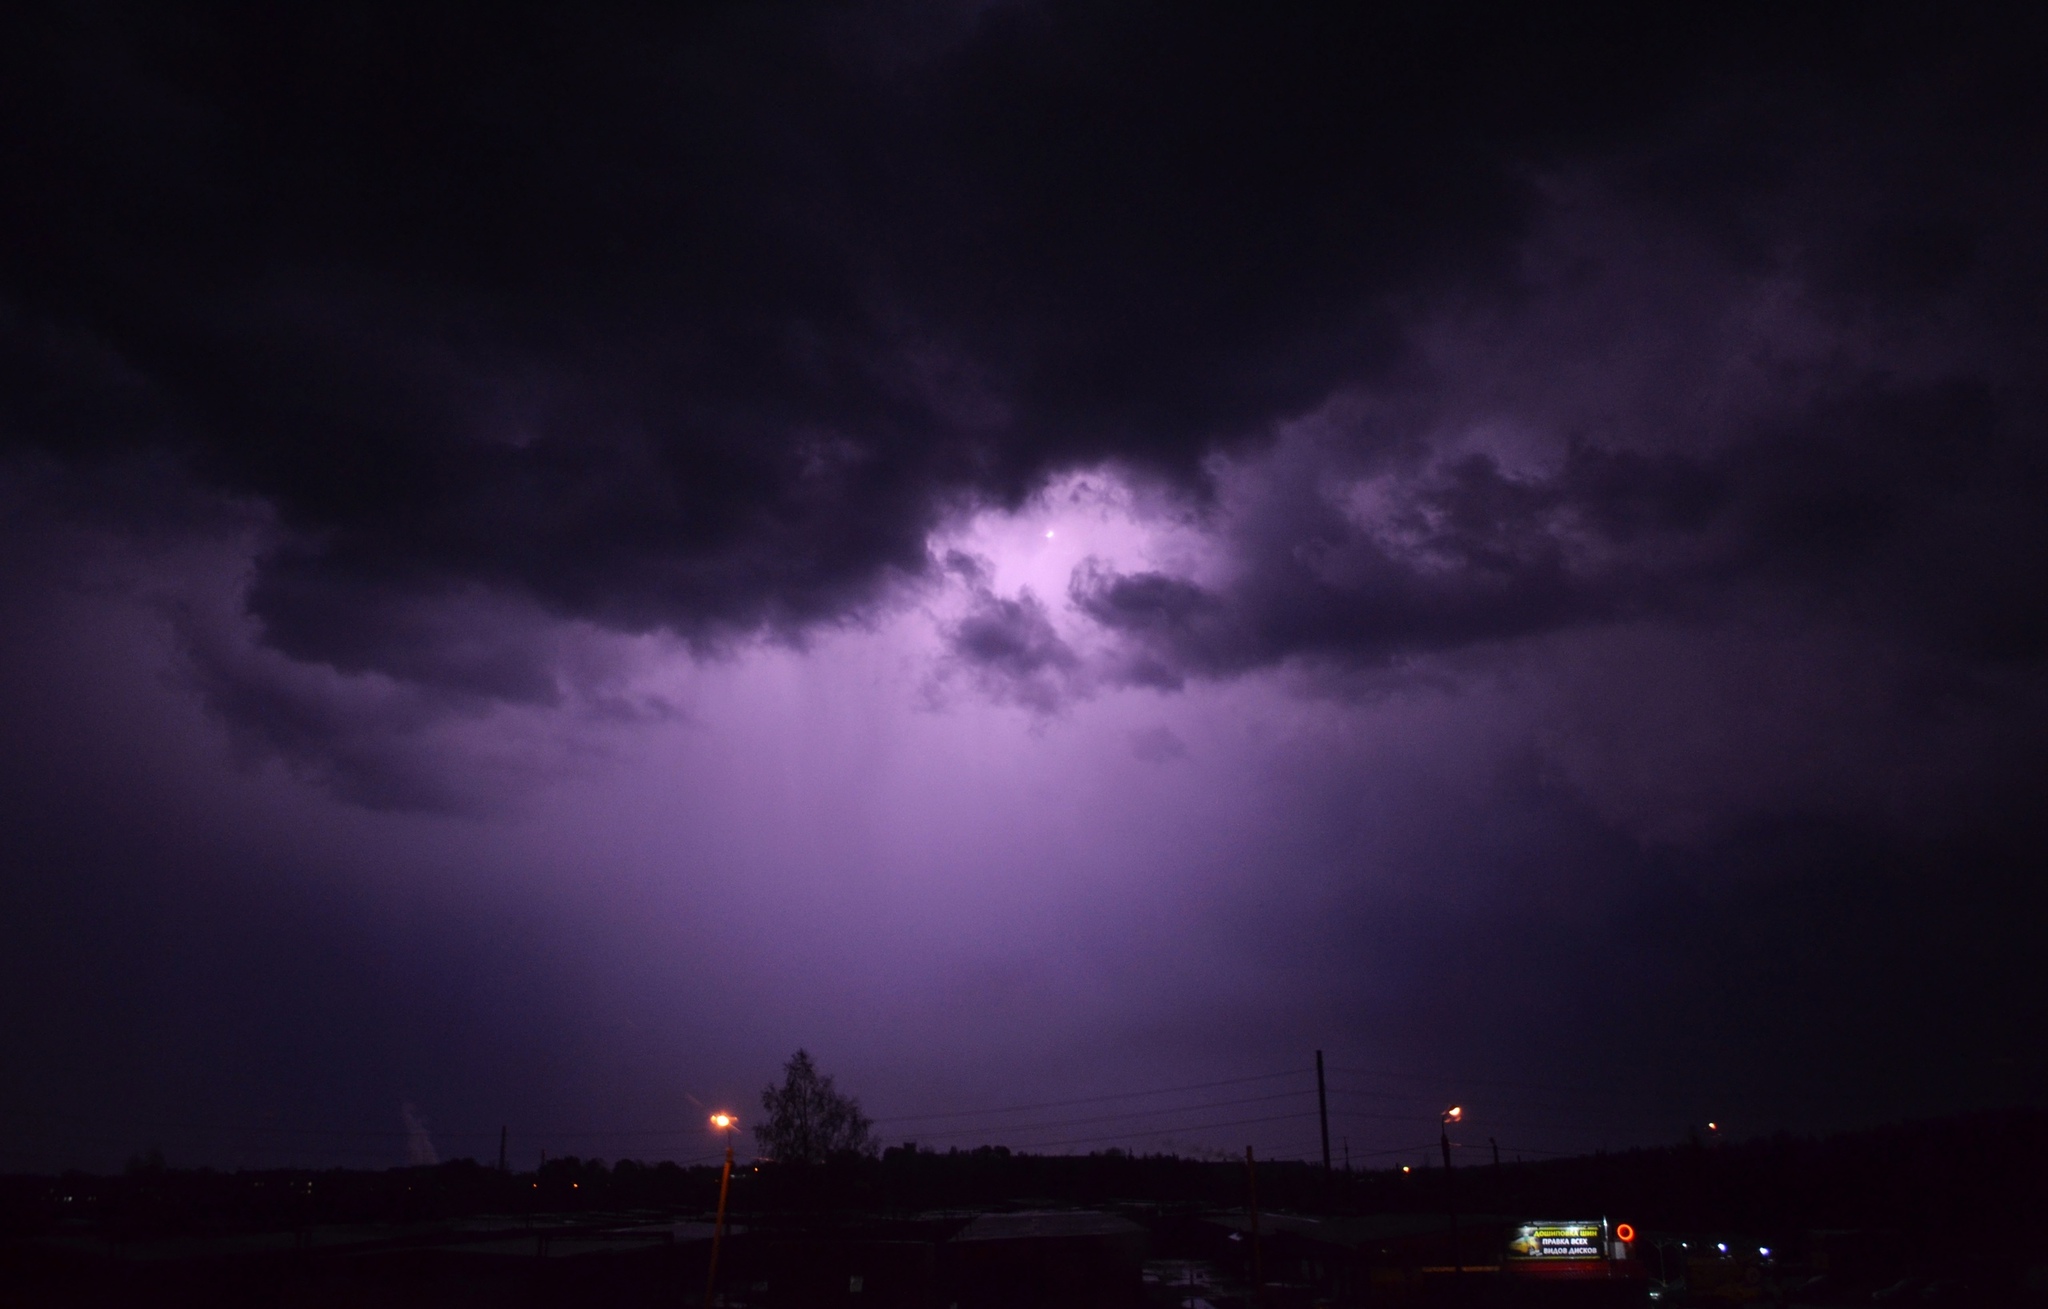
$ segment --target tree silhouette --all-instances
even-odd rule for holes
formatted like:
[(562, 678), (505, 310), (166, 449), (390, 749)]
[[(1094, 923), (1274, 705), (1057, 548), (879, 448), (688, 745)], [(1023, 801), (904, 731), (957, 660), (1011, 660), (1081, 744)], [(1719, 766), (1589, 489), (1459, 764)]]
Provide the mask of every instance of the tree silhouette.
[(806, 1051), (799, 1049), (784, 1066), (784, 1084), (765, 1088), (761, 1099), (768, 1118), (754, 1129), (758, 1145), (767, 1158), (780, 1162), (820, 1163), (833, 1156), (846, 1153), (873, 1154), (870, 1136), (872, 1121), (862, 1113), (857, 1099), (836, 1092), (831, 1076), (821, 1074)]

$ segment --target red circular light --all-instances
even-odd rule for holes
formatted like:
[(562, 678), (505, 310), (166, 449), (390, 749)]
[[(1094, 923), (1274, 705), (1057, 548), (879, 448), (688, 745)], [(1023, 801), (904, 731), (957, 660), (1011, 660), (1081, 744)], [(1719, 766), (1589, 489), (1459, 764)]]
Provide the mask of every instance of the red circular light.
[(1618, 1239), (1625, 1243), (1632, 1242), (1635, 1237), (1635, 1231), (1631, 1225), (1625, 1223), (1617, 1225), (1615, 1232)]

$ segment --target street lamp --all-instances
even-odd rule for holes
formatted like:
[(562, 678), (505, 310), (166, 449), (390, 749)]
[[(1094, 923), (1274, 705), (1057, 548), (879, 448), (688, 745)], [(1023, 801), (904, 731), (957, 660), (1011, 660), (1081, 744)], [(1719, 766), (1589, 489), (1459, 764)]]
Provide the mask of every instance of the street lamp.
[(722, 1111), (711, 1114), (709, 1120), (712, 1127), (726, 1136), (726, 1146), (706, 1289), (705, 1309), (712, 1309), (718, 1261), (726, 1219), (729, 1184), (733, 1166), (732, 1132), (737, 1128), (737, 1119), (731, 1114)]
[(1444, 1167), (1444, 1185), (1454, 1270), (1457, 1275), (1462, 1275), (1462, 1258), (1458, 1240), (1456, 1209), (1454, 1196), (1451, 1157), (1451, 1143), (1448, 1136), (1449, 1125), (1461, 1123), (1464, 1112), (1461, 1105), (1452, 1105), (1445, 1110), (1441, 1116), (1440, 1143)]

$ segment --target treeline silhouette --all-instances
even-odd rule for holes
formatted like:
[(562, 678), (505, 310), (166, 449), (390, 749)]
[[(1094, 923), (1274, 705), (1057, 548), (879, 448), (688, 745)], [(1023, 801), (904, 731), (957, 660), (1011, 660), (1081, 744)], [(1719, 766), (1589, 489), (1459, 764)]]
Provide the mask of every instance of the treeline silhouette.
[[(1312, 1213), (1459, 1212), (1535, 1216), (1613, 1216), (1647, 1231), (1739, 1231), (1786, 1241), (1817, 1227), (1895, 1230), (1929, 1239), (2038, 1242), (2048, 1197), (2048, 1112), (2015, 1109), (1818, 1137), (1783, 1135), (1729, 1143), (1702, 1142), (1501, 1165), (1330, 1174), (1300, 1161), (1259, 1162), (1257, 1184), (1262, 1208)], [(653, 1211), (676, 1216), (702, 1214), (717, 1202), (717, 1168), (564, 1157), (530, 1172), (508, 1173), (465, 1159), (430, 1167), (230, 1172), (173, 1169), (141, 1160), (125, 1174), (0, 1177), (0, 1220), (9, 1236), (88, 1231), (114, 1241), (358, 1223), (419, 1223), (475, 1216)], [(1247, 1196), (1245, 1163), (1110, 1151), (1081, 1155), (1036, 1155), (995, 1147), (936, 1150), (894, 1146), (876, 1156), (844, 1155), (820, 1165), (743, 1165), (735, 1174), (731, 1205), (742, 1221), (802, 1223), (850, 1216), (984, 1208), (1081, 1207), (1239, 1208)]]

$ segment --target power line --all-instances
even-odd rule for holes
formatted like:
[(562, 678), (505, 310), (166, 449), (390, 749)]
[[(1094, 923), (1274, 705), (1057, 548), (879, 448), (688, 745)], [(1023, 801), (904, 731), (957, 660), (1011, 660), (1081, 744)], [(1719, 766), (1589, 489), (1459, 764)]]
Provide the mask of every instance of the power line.
[[(323, 1153), (352, 1158), (382, 1158), (383, 1153), (373, 1148), (354, 1148), (342, 1142), (398, 1142), (411, 1138), (411, 1130), (302, 1127), (263, 1123), (133, 1122), (117, 1126), (75, 1115), (43, 1115), (0, 1112), (0, 1117), (20, 1123), (61, 1124), (87, 1128), (85, 1135), (101, 1141), (130, 1141), (141, 1135), (194, 1134), (235, 1139), (244, 1150), (272, 1151), (284, 1143), (278, 1138), (310, 1138), (324, 1141)], [(1305, 1070), (1290, 1069), (1243, 1077), (1051, 1101), (919, 1115), (897, 1115), (871, 1120), (879, 1124), (919, 1124), (1024, 1113), (1047, 1109), (1109, 1103), (1252, 1084), (1303, 1075)], [(936, 1133), (937, 1139), (954, 1139), (979, 1134), (1025, 1134), (1068, 1127), (1124, 1121), (1282, 1099), (1299, 1092), (1284, 1092), (1273, 1095), (1169, 1106), (1051, 1122), (992, 1124)], [(695, 1126), (578, 1131), (522, 1127), (522, 1137), (552, 1141), (615, 1142), (677, 1140), (698, 1134)], [(431, 1128), (430, 1137), (444, 1154), (469, 1141), (489, 1142), (496, 1132)]]
[[(1496, 1086), (1500, 1087), (1564, 1092), (1577, 1095), (1610, 1097), (1629, 1096), (1659, 1098), (1669, 1095), (1668, 1091), (1649, 1088), (1609, 1085), (1593, 1087), (1512, 1079), (1474, 1078), (1450, 1075), (1422, 1074), (1332, 1066), (1330, 1071), (1352, 1076), (1428, 1083), (1438, 1087)], [(1717, 1100), (1746, 1098), (1752, 1093), (1715, 1090), (1711, 1096)]]
[(1053, 1121), (964, 1128), (932, 1134), (935, 1139), (947, 1139), (985, 1132), (1031, 1131), (1187, 1113), (1295, 1098), (1307, 1094), (1302, 1091), (1290, 1091), (1276, 1094), (1131, 1111), (1122, 1113)]
[[(1433, 1106), (1436, 1101), (1420, 1097), (1402, 1096), (1388, 1093), (1356, 1090), (1348, 1088), (1332, 1088), (1330, 1095), (1379, 1101), (1403, 1101), (1421, 1106)], [(1506, 1096), (1505, 1102), (1517, 1111), (1533, 1110), (1540, 1112), (1574, 1113), (1584, 1111), (1591, 1107), (1586, 1104), (1552, 1104), (1526, 1101)], [(1614, 1107), (1614, 1112), (1628, 1112), (1633, 1106), (1622, 1105)], [(1422, 1109), (1423, 1114), (1434, 1113), (1435, 1109)], [(1466, 1100), (1468, 1111), (1475, 1101)]]
[(1292, 1121), (1314, 1116), (1314, 1109), (1295, 1113), (1234, 1120), (1221, 1122), (1165, 1127), (1150, 1131), (1126, 1132), (1032, 1143), (1018, 1149), (1041, 1149), (1067, 1145), (1088, 1144), (1164, 1135), (1177, 1132), (1194, 1132), (1286, 1121)]
[[(958, 1140), (980, 1135), (1002, 1138), (1028, 1137), (1042, 1132), (1105, 1124), (1130, 1124), (1114, 1133), (1044, 1142), (1040, 1147), (1204, 1131), (1250, 1123), (1291, 1119), (1294, 1114), (1195, 1125), (1143, 1126), (1145, 1120), (1283, 1100), (1308, 1094), (1306, 1066), (1241, 1077), (1064, 1099), (929, 1113), (886, 1115), (870, 1121), (898, 1132), (908, 1127), (927, 1139)], [(228, 1124), (157, 1122), (112, 1126), (77, 1116), (0, 1113), (0, 1118), (79, 1125), (97, 1139), (132, 1140), (141, 1135), (190, 1133), (233, 1138), (256, 1150), (281, 1147), (283, 1138), (313, 1138), (337, 1143), (324, 1148), (330, 1153), (354, 1156), (374, 1155), (375, 1151), (342, 1147), (342, 1141), (396, 1142), (410, 1138), (411, 1131), (307, 1127), (247, 1122)], [(1056, 1109), (1134, 1101), (1270, 1082), (1301, 1077), (1303, 1088), (1228, 1099), (1132, 1108), (1107, 1113), (1045, 1121), (1000, 1121), (1006, 1117)], [(630, 1142), (683, 1144), (700, 1133), (695, 1125), (591, 1131), (522, 1127), (520, 1135), (529, 1140), (625, 1144)], [(1330, 1071), (1348, 1077), (1399, 1080), (1441, 1086), (1447, 1083), (1611, 1095), (1617, 1091), (1494, 1078), (1454, 1079), (1433, 1075), (1332, 1066)], [(1329, 1091), (1341, 1101), (1332, 1111), (1347, 1121), (1412, 1123), (1413, 1114), (1377, 1113), (1345, 1105), (1342, 1101), (1426, 1101), (1429, 1091), (1404, 1092), (1338, 1084)], [(1613, 1125), (1517, 1118), (1492, 1119), (1501, 1126), (1571, 1131), (1595, 1130)], [(435, 1129), (430, 1136), (445, 1154), (470, 1141), (489, 1142), (497, 1132)], [(1575, 1106), (1534, 1104), (1516, 1107), (1567, 1112)], [(1403, 1151), (1375, 1151), (1366, 1157)]]
[[(1489, 1116), (1486, 1121), (1496, 1126), (1533, 1128), (1551, 1130), (1582, 1131), (1599, 1131), (1615, 1126), (1612, 1122), (1577, 1122), (1573, 1123), (1513, 1118), (1493, 1118)], [(1378, 1114), (1346, 1109), (1333, 1109), (1333, 1115), (1353, 1121), (1398, 1122), (1413, 1122), (1419, 1115)]]
[(972, 1110), (953, 1111), (923, 1115), (898, 1115), (871, 1119), (876, 1123), (907, 1121), (929, 1121), (944, 1118), (966, 1117), (1044, 1109), (1209, 1089), (1305, 1075), (1307, 1069), (1290, 1069), (1283, 1071), (1234, 1079), (1141, 1091), (1126, 1092), (1064, 1100)]

